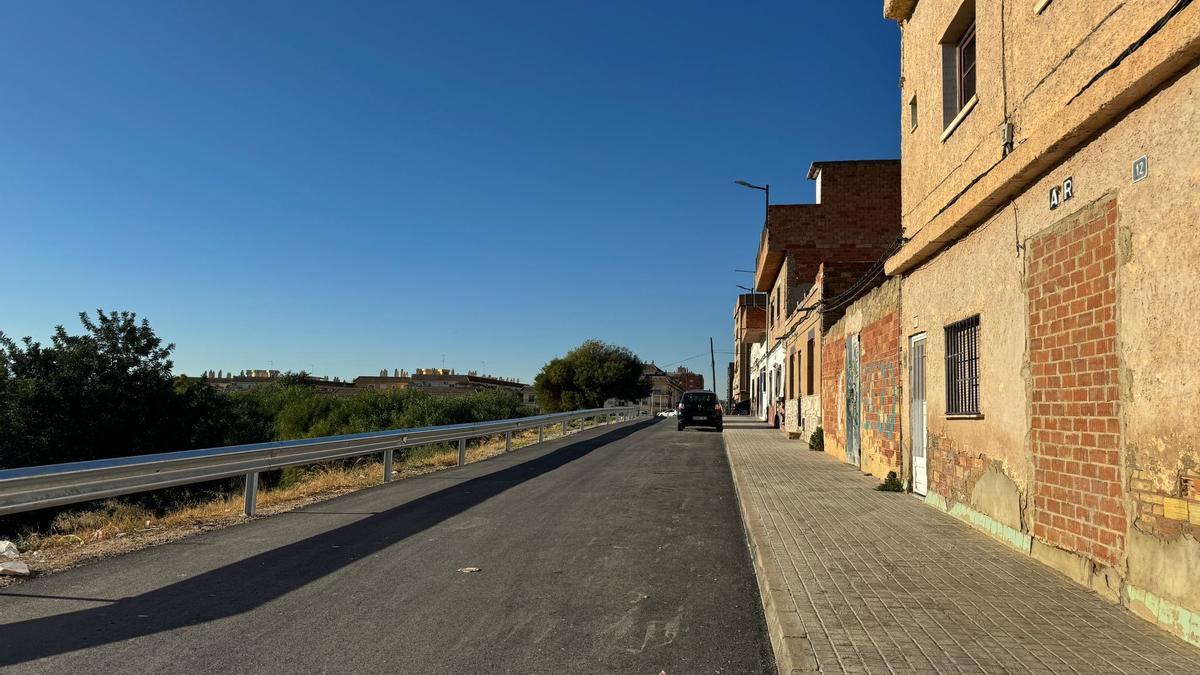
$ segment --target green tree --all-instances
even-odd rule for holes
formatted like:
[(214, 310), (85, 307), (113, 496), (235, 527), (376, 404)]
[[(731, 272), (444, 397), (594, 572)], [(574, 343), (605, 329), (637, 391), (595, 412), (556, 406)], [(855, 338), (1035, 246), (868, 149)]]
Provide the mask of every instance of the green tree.
[(317, 386), (311, 381), (311, 374), (306, 371), (303, 370), (296, 372), (289, 371), (281, 375), (276, 379), (276, 383), (282, 386), (300, 386), (313, 387)]
[(76, 336), (58, 325), (48, 347), (26, 337), (19, 343), (0, 333), (0, 415), (5, 421), (0, 437), (0, 467), (91, 459), (188, 447), (189, 433), (178, 424), (182, 405), (173, 388), (171, 353), (175, 346), (163, 344), (145, 320), (138, 322), (135, 313), (98, 311), (95, 320), (85, 313), (79, 314), (84, 331)]
[(607, 399), (634, 400), (648, 396), (651, 385), (644, 379), (641, 361), (627, 348), (607, 344), (598, 340), (588, 340), (562, 357), (555, 358), (545, 365), (533, 383), (540, 407), (547, 412), (555, 412), (602, 407)]

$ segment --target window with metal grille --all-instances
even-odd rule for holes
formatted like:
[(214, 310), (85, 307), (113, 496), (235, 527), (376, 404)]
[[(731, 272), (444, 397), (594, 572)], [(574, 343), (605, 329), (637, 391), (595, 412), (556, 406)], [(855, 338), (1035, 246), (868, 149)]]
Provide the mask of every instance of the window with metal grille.
[(946, 414), (979, 414), (979, 315), (945, 326), (946, 362)]

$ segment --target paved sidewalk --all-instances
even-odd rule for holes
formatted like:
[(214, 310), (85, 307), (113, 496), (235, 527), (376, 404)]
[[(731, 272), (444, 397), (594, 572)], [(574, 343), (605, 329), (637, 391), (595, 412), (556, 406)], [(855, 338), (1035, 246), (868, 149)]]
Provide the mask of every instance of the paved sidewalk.
[(874, 491), (875, 480), (824, 454), (810, 451), (802, 443), (784, 440), (776, 429), (729, 419), (724, 436), (749, 533), (780, 670), (819, 670), (823, 672), (957, 672), (1200, 673), (1200, 651), (1138, 618), (1035, 561), (1009, 549), (963, 523), (921, 503), (910, 495)]

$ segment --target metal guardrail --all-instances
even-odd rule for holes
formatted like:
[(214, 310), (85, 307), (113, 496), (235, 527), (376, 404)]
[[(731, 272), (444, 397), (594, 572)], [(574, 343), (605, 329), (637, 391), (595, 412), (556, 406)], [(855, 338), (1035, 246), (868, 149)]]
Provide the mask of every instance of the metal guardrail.
[(242, 445), (0, 470), (0, 515), (4, 515), (237, 476), (245, 476), (245, 511), (248, 516), (254, 515), (260, 472), (287, 467), (379, 453), (383, 456), (385, 483), (392, 479), (394, 450), (458, 440), (458, 466), (466, 464), (466, 441), (472, 438), (505, 434), (505, 452), (511, 450), (513, 431), (538, 428), (538, 442), (544, 441), (545, 427), (560, 424), (564, 435), (568, 434), (570, 422), (582, 421), (580, 430), (587, 429), (587, 420), (594, 419), (597, 425), (638, 418), (636, 407), (585, 410), (493, 421)]

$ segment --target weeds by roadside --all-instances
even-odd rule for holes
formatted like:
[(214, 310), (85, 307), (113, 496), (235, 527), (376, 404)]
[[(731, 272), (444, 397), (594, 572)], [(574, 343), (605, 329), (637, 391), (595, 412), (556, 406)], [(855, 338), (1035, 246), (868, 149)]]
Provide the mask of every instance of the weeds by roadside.
[[(112, 556), (244, 522), (242, 493), (236, 492), (219, 498), (197, 501), (160, 514), (143, 506), (118, 499), (110, 499), (86, 510), (62, 512), (56, 516), (48, 528), (13, 533), (22, 556), (35, 575), (64, 570), (91, 560)], [(382, 483), (383, 465), (378, 458), (361, 458), (351, 463), (337, 463), (299, 468), (292, 478), (258, 493), (257, 511), (262, 516), (284, 512)], [(444, 446), (423, 446), (408, 450), (396, 461), (394, 480), (422, 475), (457, 465), (457, 449)], [(467, 462), (472, 463), (504, 453), (504, 436), (495, 436), (468, 443)], [(513, 450), (537, 443), (537, 429), (513, 433)], [(561, 424), (546, 427), (545, 440), (562, 437)], [(0, 577), (0, 588), (14, 582), (11, 577)]]

